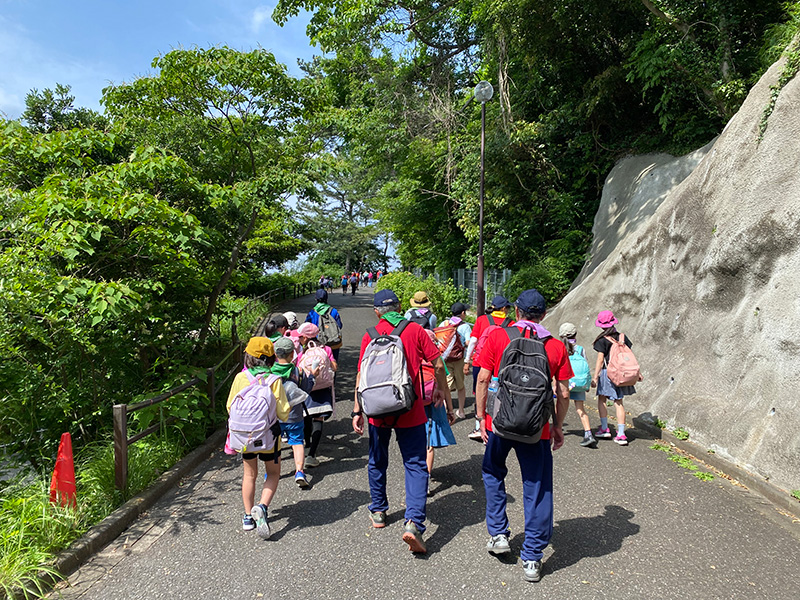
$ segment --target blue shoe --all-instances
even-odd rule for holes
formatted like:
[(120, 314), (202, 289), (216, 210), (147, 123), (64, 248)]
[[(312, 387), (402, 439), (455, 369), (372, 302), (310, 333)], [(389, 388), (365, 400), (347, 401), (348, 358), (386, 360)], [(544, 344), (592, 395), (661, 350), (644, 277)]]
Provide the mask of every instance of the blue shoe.
[(310, 486), (303, 472), (301, 471), (297, 471), (295, 477), (295, 483), (302, 489), (306, 489)]
[(242, 519), (242, 525), (243, 531), (250, 531), (256, 528), (256, 522), (254, 518), (250, 515), (244, 515)]
[(270, 538), (271, 533), (267, 518), (267, 507), (262, 504), (256, 504), (252, 510), (252, 518), (255, 518), (257, 532), (260, 537), (265, 540)]

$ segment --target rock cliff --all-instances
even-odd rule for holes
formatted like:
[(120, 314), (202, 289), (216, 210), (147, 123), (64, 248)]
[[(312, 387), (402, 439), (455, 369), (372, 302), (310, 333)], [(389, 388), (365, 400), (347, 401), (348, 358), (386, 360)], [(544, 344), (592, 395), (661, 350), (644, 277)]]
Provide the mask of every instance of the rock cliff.
[(594, 241), (589, 260), (567, 296), (549, 312), (544, 324), (556, 332), (559, 323), (572, 320), (579, 328), (579, 343), (589, 347), (599, 331), (593, 321), (599, 310), (612, 309), (621, 321), (617, 328), (630, 335), (646, 379), (625, 403), (631, 413), (651, 412), (672, 427), (685, 427), (693, 440), (790, 491), (800, 486), (800, 291), (800, 76), (790, 80), (780, 93), (763, 139), (759, 142), (759, 124), (784, 63), (781, 59), (754, 86), (742, 107), (715, 142), (681, 159), (662, 155), (626, 158), (609, 173), (593, 231)]

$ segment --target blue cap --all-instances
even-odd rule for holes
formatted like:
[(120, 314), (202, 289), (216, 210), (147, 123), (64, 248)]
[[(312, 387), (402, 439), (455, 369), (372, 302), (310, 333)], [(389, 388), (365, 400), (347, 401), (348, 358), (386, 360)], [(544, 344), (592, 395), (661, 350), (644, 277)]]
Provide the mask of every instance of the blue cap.
[(515, 302), (516, 307), (527, 313), (544, 313), (546, 310), (546, 305), (544, 297), (535, 289), (530, 289), (521, 292)]
[(373, 305), (375, 307), (383, 307), (395, 304), (399, 304), (400, 302), (397, 296), (393, 291), (388, 289), (378, 291), (374, 296)]
[(328, 294), (326, 290), (325, 290), (321, 288), (316, 291), (316, 296), (315, 296), (317, 300), (323, 302), (327, 302), (328, 298)]
[(503, 295), (497, 295), (493, 297), (490, 303), (490, 306), (495, 309), (500, 309), (511, 306), (511, 304)]

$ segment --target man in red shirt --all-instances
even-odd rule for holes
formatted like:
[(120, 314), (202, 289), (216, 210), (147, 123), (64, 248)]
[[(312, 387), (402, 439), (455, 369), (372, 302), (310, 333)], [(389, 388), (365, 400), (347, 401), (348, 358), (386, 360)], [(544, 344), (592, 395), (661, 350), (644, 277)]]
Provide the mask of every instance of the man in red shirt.
[[(422, 540), (425, 525), (429, 475), (426, 462), (427, 446), (426, 426), (427, 418), (422, 398), (421, 366), (424, 360), (434, 363), (437, 386), (434, 391), (433, 402), (439, 407), (449, 393), (443, 361), (438, 350), (425, 330), (417, 324), (410, 321), (400, 335), (408, 371), (417, 395), (411, 409), (397, 417), (369, 418), (369, 456), (368, 471), (371, 499), (369, 507), (371, 522), (375, 528), (384, 528), (388, 506), (386, 490), (386, 473), (388, 465), (388, 450), (392, 429), (395, 434), (401, 453), (405, 470), (406, 505), (403, 538), (412, 552), (425, 553), (426, 548)], [(375, 328), (379, 334), (390, 334), (402, 320), (400, 301), (392, 291), (387, 289), (377, 292), (374, 297), (374, 309), (379, 321)], [(356, 391), (352, 423), (354, 431), (360, 435), (364, 432), (364, 421)], [(362, 339), (359, 361), (359, 371), (356, 377), (356, 390), (359, 385), (361, 360), (372, 337), (366, 332)]]
[(479, 358), (480, 371), (478, 376), (476, 400), (476, 417), (481, 420), (481, 431), (486, 447), (482, 468), (486, 497), (486, 522), (491, 537), (486, 550), (495, 555), (510, 552), (509, 540), (510, 532), (506, 509), (506, 496), (504, 480), (507, 474), (506, 459), (511, 450), (515, 450), (520, 466), (523, 482), (523, 498), (525, 522), (525, 537), (521, 552), (521, 557), (526, 580), (533, 582), (541, 580), (543, 551), (550, 542), (553, 528), (553, 488), (551, 443), (553, 451), (560, 448), (564, 441), (562, 423), (569, 406), (569, 381), (573, 373), (564, 344), (548, 332), (540, 323), (546, 312), (545, 300), (536, 289), (521, 292), (515, 303), (516, 321), (513, 325), (525, 333), (525, 328), (532, 328), (540, 339), (546, 338), (544, 345), (556, 396), (556, 406), (552, 427), (545, 423), (540, 441), (531, 444), (501, 437), (492, 432), (491, 417), (486, 412), (488, 387), (492, 378), (497, 377), (503, 352), (511, 341), (505, 329), (497, 329), (490, 332)]

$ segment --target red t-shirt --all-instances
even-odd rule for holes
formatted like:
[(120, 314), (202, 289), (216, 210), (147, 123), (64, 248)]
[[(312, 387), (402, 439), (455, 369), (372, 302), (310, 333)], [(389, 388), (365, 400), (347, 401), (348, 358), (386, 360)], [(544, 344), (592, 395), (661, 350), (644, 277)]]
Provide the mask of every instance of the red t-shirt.
[[(574, 375), (564, 343), (558, 339), (551, 337), (545, 341), (544, 345), (548, 360), (551, 376), (558, 381), (569, 380)], [(493, 376), (497, 378), (503, 351), (510, 342), (507, 332), (501, 329), (497, 329), (489, 333), (481, 354), (481, 367), (491, 370)], [(549, 423), (543, 428), (542, 439), (550, 439)], [(486, 414), (486, 430), (491, 432), (491, 416)]]
[[(370, 418), (368, 423), (380, 427), (399, 427), (403, 428), (417, 426), (427, 422), (427, 416), (424, 409), (424, 404), (419, 398), (421, 366), (424, 361), (434, 362), (440, 355), (438, 350), (422, 327), (416, 323), (410, 322), (403, 331), (400, 336), (403, 346), (408, 370), (413, 382), (417, 398), (409, 411), (397, 417), (381, 418)], [(376, 327), (377, 331), (381, 334), (388, 334), (395, 328), (387, 320), (381, 319)], [(365, 350), (372, 338), (366, 332), (362, 339), (359, 360), (359, 366), (363, 357)]]

